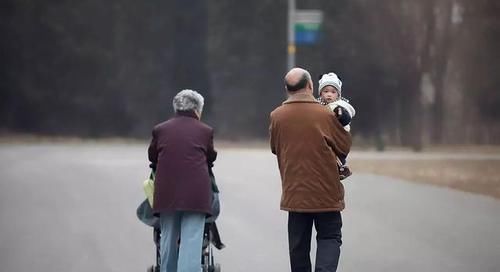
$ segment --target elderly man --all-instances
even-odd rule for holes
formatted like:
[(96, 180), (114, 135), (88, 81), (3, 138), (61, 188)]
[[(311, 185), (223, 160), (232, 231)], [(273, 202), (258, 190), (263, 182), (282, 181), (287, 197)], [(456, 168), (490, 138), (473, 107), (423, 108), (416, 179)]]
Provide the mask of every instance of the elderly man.
[(351, 144), (351, 138), (349, 133), (345, 131), (335, 116), (317, 101), (313, 96), (313, 85), (310, 74), (306, 70), (299, 68), (294, 68), (288, 72), (285, 78), (285, 87), (288, 94), (288, 99), (270, 114), (270, 145), (272, 151), (277, 157), (282, 183), (281, 210), (288, 211), (288, 228), (290, 263), (292, 272), (302, 272), (311, 271), (310, 248), (312, 228), (313, 222), (317, 232), (317, 249), (315, 271), (336, 271), (340, 254), (342, 221), (340, 211), (344, 210), (344, 190), (339, 178), (338, 169), (336, 165), (336, 157), (341, 155), (345, 156), (349, 151)]
[(152, 133), (152, 139), (148, 151), (149, 159), (156, 169), (155, 187), (153, 208), (154, 212), (160, 216), (161, 236), (160, 246), (161, 262), (161, 271), (185, 271), (190, 272), (201, 271), (201, 257), (203, 234), (206, 216), (211, 213), (212, 190), (208, 167), (215, 161), (217, 154), (213, 146), (213, 129), (200, 121), (204, 100), (200, 94), (191, 90), (183, 90), (173, 98), (174, 117), (155, 126)]

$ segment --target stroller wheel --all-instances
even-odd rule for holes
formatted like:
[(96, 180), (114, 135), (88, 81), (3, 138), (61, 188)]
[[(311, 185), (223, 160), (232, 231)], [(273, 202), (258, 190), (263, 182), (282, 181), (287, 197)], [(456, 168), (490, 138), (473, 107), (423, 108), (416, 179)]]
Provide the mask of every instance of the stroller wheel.
[(159, 267), (157, 266), (152, 266), (148, 268), (147, 271), (148, 272), (159, 272)]

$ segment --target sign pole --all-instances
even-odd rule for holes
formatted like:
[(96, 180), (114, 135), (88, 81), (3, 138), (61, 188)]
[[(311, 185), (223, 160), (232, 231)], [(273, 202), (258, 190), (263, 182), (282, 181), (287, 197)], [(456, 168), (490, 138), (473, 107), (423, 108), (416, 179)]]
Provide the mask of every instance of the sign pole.
[(296, 50), (295, 39), (295, 22), (296, 4), (296, 0), (289, 0), (288, 3), (288, 41), (287, 52), (288, 50), (287, 59), (287, 66), (288, 70), (292, 69), (295, 65), (295, 54)]

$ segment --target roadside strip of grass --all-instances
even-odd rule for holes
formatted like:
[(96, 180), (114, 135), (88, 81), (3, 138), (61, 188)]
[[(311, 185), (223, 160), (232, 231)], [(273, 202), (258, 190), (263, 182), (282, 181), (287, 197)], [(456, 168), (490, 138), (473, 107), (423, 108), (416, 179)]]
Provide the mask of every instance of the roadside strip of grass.
[(412, 158), (388, 160), (366, 159), (359, 158), (350, 160), (349, 164), (354, 174), (359, 173), (368, 173), (398, 178), (413, 182), (424, 183), (456, 189), (463, 191), (481, 194), (500, 199), (500, 160), (490, 159), (478, 160), (456, 159), (410, 159)]

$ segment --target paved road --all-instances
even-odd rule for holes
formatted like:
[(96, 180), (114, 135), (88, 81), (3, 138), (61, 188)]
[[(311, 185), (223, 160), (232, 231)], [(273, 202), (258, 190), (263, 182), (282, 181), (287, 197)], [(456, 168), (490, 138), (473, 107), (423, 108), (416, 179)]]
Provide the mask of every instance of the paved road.
[[(147, 174), (145, 155), (146, 146), (138, 144), (61, 144), (17, 145), (1, 144), (0, 149), (0, 272), (40, 271), (44, 272), (63, 271), (83, 272), (94, 271), (142, 271), (153, 262), (154, 256), (151, 230), (135, 219), (135, 208), (142, 199), (141, 182)], [(346, 182), (347, 208), (344, 213), (344, 241), (340, 271), (417, 271), (456, 272), (467, 271), (500, 272), (500, 201), (491, 198), (377, 176), (356, 174)], [(220, 230), (227, 247), (216, 256), (224, 271), (288, 271), (286, 232), (286, 214), (278, 210), (280, 191), (279, 177), (274, 157), (269, 152), (258, 150), (226, 149), (219, 150), (220, 156), (215, 169), (222, 192), (223, 213), (219, 220)]]

